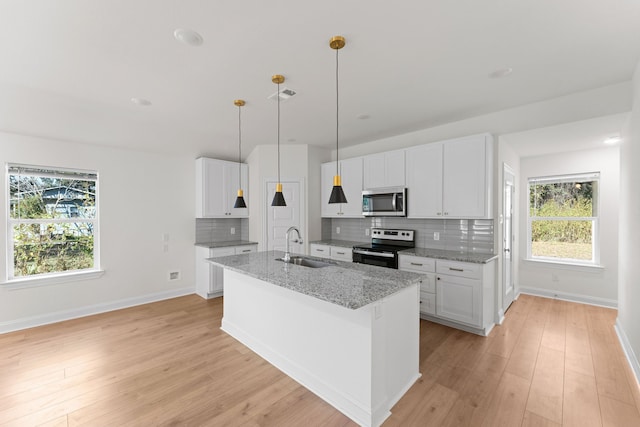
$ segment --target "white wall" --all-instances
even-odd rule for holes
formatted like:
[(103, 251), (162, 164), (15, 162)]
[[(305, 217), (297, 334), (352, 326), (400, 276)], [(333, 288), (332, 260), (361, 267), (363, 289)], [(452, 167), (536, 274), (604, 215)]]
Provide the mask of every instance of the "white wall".
[[(329, 160), (329, 150), (322, 149), (302, 144), (290, 145), (280, 145), (280, 169), (281, 181), (294, 180), (304, 180), (305, 192), (304, 208), (305, 222), (304, 229), (301, 230), (307, 254), (309, 241), (320, 240), (321, 234), (320, 199), (319, 195), (320, 187), (320, 164)], [(249, 166), (249, 177), (250, 199), (249, 240), (259, 242), (258, 250), (266, 250), (263, 240), (264, 226), (263, 218), (267, 215), (266, 210), (273, 195), (269, 195), (269, 202), (266, 204), (267, 198), (264, 189), (264, 180), (277, 180), (277, 145), (258, 145), (249, 155), (246, 161)]]
[(621, 191), (620, 213), (619, 278), (619, 301), (617, 325), (618, 333), (637, 378), (640, 379), (640, 223), (640, 199), (639, 195), (640, 181), (640, 128), (640, 62), (636, 68), (633, 83), (633, 107), (628, 126), (623, 133), (624, 140), (621, 146)]
[[(21, 328), (193, 292), (195, 288), (194, 269), (194, 162), (191, 157), (157, 154), (36, 138), (0, 132), (0, 164), (17, 163), (97, 170), (99, 174), (99, 200), (101, 265), (105, 272), (101, 278), (17, 289), (8, 289), (0, 284), (0, 332)], [(0, 226), (0, 271), (3, 282), (6, 278), (6, 226)], [(0, 222), (6, 224), (7, 191), (0, 191)], [(169, 252), (163, 252), (162, 233), (169, 233)], [(169, 270), (181, 272), (181, 280), (168, 281)], [(2, 175), (2, 187), (6, 189), (6, 175)]]
[[(618, 300), (617, 284), (618, 278), (618, 213), (619, 191), (619, 149), (615, 147), (588, 150), (534, 157), (522, 158), (520, 164), (520, 179), (518, 193), (521, 215), (519, 228), (520, 246), (519, 287), (520, 291), (564, 298), (615, 307)], [(579, 173), (600, 172), (599, 212), (600, 236), (600, 262), (602, 269), (562, 266), (525, 260), (527, 252), (527, 219), (528, 199), (527, 186), (528, 178), (561, 174)], [(552, 281), (552, 275), (557, 277), (557, 281)]]

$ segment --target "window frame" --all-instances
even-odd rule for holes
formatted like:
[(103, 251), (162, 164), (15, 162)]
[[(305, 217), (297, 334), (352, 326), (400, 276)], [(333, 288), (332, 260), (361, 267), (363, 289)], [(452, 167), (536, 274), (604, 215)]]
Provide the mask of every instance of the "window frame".
[[(600, 267), (600, 193), (600, 172), (588, 172), (586, 173), (576, 173), (534, 177), (527, 178), (527, 236), (526, 261), (541, 262), (573, 266)], [(531, 215), (531, 208), (530, 193), (532, 184), (569, 182), (573, 182), (586, 179), (597, 182), (597, 189), (594, 199), (592, 212), (597, 214), (590, 217), (540, 217)], [(532, 255), (532, 227), (533, 221), (591, 221), (592, 260), (583, 260), (572, 258), (542, 257)]]
[[(6, 226), (6, 243), (7, 253), (6, 257), (5, 280), (4, 285), (34, 283), (50, 284), (70, 280), (78, 280), (101, 276), (103, 272), (100, 265), (100, 230), (99, 175), (97, 171), (50, 166), (46, 166), (12, 163), (5, 163), (5, 181), (6, 203), (5, 212), (7, 217)], [(20, 224), (64, 224), (67, 223), (76, 223), (91, 224), (93, 233), (93, 267), (21, 276), (16, 276), (14, 268), (14, 247), (13, 226)], [(27, 219), (21, 218), (12, 218), (11, 211), (11, 194), (10, 175), (15, 175), (15, 169), (25, 169), (24, 176), (57, 177), (55, 178), (91, 180), (95, 182), (95, 218), (81, 218), (77, 217), (63, 218), (31, 218)]]

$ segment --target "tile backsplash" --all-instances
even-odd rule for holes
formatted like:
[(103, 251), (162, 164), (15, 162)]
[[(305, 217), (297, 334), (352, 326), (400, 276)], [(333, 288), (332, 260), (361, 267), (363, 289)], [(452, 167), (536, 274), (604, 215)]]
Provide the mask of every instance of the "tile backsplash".
[[(323, 218), (322, 223), (322, 239), (343, 240), (361, 242), (369, 242), (371, 237), (366, 235), (367, 229), (376, 228), (407, 229), (415, 230), (415, 243), (418, 247), (492, 254), (494, 249), (494, 225), (493, 220), (453, 219), (415, 219), (384, 217), (374, 218)], [(439, 233), (439, 240), (435, 240), (435, 233)]]
[[(244, 218), (196, 218), (195, 229), (196, 243), (204, 243), (229, 241), (248, 240), (249, 234), (248, 219)], [(230, 234), (233, 228), (236, 234)]]

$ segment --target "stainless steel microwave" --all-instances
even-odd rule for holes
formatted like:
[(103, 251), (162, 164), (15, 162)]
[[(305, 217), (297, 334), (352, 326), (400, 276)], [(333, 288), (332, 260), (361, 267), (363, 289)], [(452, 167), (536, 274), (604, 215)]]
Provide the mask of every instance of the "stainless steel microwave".
[(406, 187), (388, 187), (362, 191), (362, 214), (365, 216), (406, 216)]

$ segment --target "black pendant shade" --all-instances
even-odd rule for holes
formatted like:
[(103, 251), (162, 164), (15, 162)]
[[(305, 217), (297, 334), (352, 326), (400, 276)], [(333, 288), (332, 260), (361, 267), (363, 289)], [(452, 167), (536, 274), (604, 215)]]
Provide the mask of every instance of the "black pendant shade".
[(342, 186), (336, 186), (334, 185), (330, 196), (329, 203), (347, 203), (347, 200), (343, 190)]
[(276, 191), (274, 195), (274, 197), (271, 206), (286, 206), (286, 204), (282, 191)]
[(247, 206), (244, 199), (242, 195), (238, 195), (235, 202), (234, 207), (235, 208), (246, 208)]

